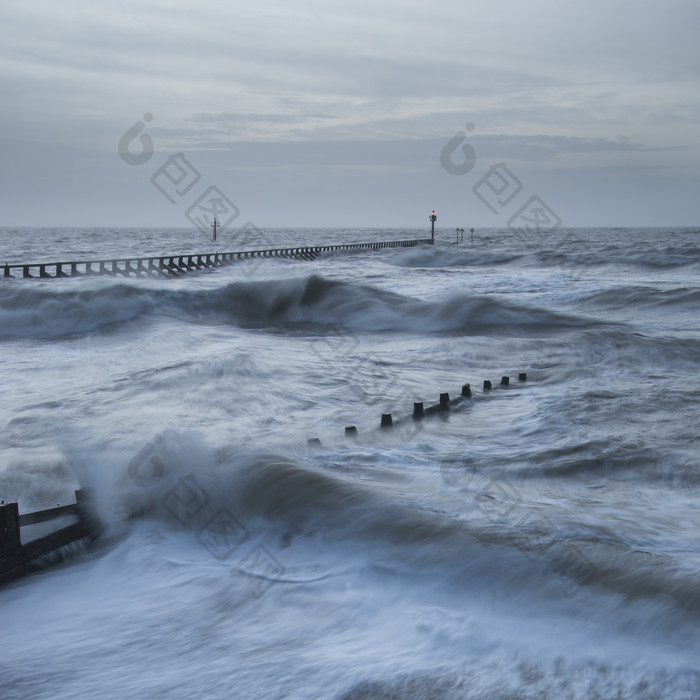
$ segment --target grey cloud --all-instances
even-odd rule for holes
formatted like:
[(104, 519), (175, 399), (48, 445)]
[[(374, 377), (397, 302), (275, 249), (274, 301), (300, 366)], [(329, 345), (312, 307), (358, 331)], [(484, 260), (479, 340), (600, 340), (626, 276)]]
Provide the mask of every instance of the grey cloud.
[[(200, 145), (219, 150), (218, 159), (228, 161), (230, 168), (270, 168), (296, 166), (326, 167), (333, 166), (402, 168), (406, 166), (423, 169), (433, 169), (438, 164), (439, 154), (452, 133), (444, 139), (381, 140), (290, 141), (260, 142), (221, 140), (199, 141)], [(564, 154), (627, 152), (642, 152), (648, 150), (643, 145), (625, 140), (547, 136), (486, 135), (468, 137), (480, 159), (500, 159), (531, 162), (551, 160)], [(197, 136), (193, 130), (190, 135)]]
[[(288, 114), (237, 113), (225, 112), (219, 113), (203, 113), (195, 115), (189, 118), (192, 121), (202, 123), (237, 124), (260, 123), (297, 123), (303, 119), (300, 115)], [(312, 115), (304, 115), (308, 118)]]

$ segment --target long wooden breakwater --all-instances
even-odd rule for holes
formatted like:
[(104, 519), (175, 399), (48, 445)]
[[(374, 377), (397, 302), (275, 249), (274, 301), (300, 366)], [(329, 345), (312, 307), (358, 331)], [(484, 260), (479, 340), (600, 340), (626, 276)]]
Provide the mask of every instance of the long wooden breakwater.
[(305, 260), (313, 260), (322, 254), (327, 252), (414, 246), (433, 243), (432, 238), (391, 241), (296, 247), (196, 254), (189, 254), (123, 258), (101, 260), (40, 263), (4, 264), (4, 278), (60, 278), (99, 275), (107, 275), (127, 277), (160, 276), (170, 277), (193, 271), (230, 265), (250, 258), (285, 258)]

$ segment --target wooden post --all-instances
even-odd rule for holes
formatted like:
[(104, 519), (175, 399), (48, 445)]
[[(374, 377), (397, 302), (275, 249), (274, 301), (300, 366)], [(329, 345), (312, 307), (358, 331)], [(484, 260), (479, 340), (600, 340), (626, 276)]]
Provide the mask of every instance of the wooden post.
[(103, 528), (101, 523), (95, 515), (90, 507), (93, 499), (93, 495), (90, 489), (84, 488), (75, 491), (75, 495), (78, 514), (80, 520), (86, 527), (92, 538), (99, 536)]
[(20, 554), (22, 549), (21, 545), (18, 506), (17, 502), (0, 505), (0, 555), (13, 556)]

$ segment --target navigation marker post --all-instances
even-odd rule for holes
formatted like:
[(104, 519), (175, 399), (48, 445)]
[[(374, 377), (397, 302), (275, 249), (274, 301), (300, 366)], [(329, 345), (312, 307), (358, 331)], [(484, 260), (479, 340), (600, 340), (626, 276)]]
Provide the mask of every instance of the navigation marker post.
[(434, 226), (437, 216), (436, 218), (435, 210), (433, 210), (431, 215), (430, 215), (429, 219), (431, 222), (431, 240), (434, 245)]
[(214, 219), (214, 223), (210, 225), (213, 230), (213, 241), (215, 242), (217, 239), (217, 229), (220, 225), (215, 216)]

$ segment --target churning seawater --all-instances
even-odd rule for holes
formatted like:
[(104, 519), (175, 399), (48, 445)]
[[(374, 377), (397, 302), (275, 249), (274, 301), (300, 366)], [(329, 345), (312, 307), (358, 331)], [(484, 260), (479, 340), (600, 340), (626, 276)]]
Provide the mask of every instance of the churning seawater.
[[(489, 229), (457, 243), (453, 233), (439, 231), (437, 245), (328, 255), (314, 261), (256, 260), (175, 279), (0, 279), (0, 341), (3, 375), (0, 399), (0, 499), (19, 502), (21, 512), (72, 502), (74, 488), (91, 487), (105, 532), (92, 547), (73, 546), (67, 558), (0, 589), (4, 648), (0, 660), (1, 698), (428, 698), (699, 698), (700, 688), (700, 477), (698, 441), (700, 381), (700, 232), (689, 229), (568, 229), (544, 236)], [(239, 249), (225, 234), (216, 246), (192, 230), (3, 229), (1, 262), (30, 262)], [(279, 246), (423, 237), (425, 231), (349, 230), (266, 231)], [(455, 398), (469, 381), (473, 396), (448, 413), (412, 421), (413, 402), (436, 403), (442, 391)], [(393, 414), (395, 429), (379, 431), (380, 415)], [(344, 436), (348, 425), (357, 426), (357, 438)]]

